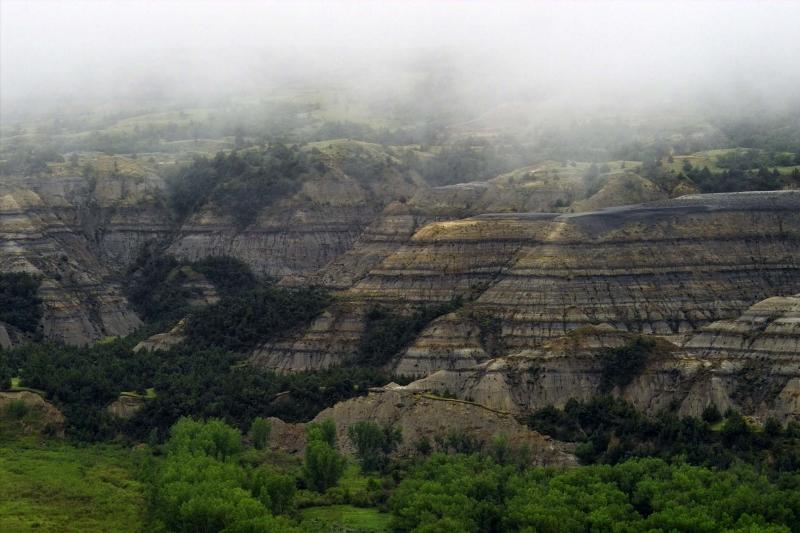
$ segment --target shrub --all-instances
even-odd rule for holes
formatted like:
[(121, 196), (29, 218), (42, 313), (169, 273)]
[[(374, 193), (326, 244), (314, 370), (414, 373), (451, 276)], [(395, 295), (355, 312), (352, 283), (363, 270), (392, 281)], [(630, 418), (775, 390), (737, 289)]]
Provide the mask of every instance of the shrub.
[(192, 164), (180, 170), (168, 180), (171, 206), (179, 217), (185, 217), (202, 204), (211, 201), (232, 216), (239, 227), (243, 228), (253, 222), (260, 211), (274, 202), (297, 191), (301, 186), (304, 176), (312, 172), (314, 167), (307, 153), (295, 146), (289, 147), (275, 142), (262, 152), (250, 151), (242, 153), (234, 151), (227, 155), (221, 152), (212, 159), (202, 157), (196, 158)]
[[(738, 459), (761, 467), (768, 471), (794, 471), (800, 463), (800, 442), (789, 425), (784, 431), (773, 419), (763, 433), (752, 431), (743, 417), (732, 411), (728, 413), (721, 430), (717, 431), (708, 421), (692, 417), (679, 417), (674, 412), (664, 411), (654, 416), (648, 416), (623, 400), (609, 396), (603, 396), (584, 402), (569, 400), (562, 411), (549, 406), (529, 416), (528, 423), (532, 428), (561, 440), (577, 442), (576, 454), (582, 463), (619, 463), (631, 457), (653, 456), (672, 461), (677, 458), (690, 464), (726, 468)], [(713, 416), (705, 415), (711, 420), (716, 420), (717, 410), (707, 409)]]
[(16, 400), (11, 400), (6, 407), (6, 412), (8, 416), (14, 419), (19, 420), (23, 419), (30, 411), (30, 407), (22, 399), (18, 399)]
[(605, 393), (609, 392), (616, 386), (622, 388), (631, 383), (645, 368), (651, 355), (655, 349), (655, 341), (640, 336), (630, 343), (622, 347), (605, 349), (600, 355), (602, 363), (601, 392)]
[(0, 390), (11, 388), (11, 380), (16, 371), (12, 366), (9, 358), (4, 351), (0, 350)]
[(159, 322), (172, 323), (190, 313), (189, 302), (195, 294), (184, 285), (187, 280), (185, 272), (201, 274), (212, 283), (217, 291), (223, 298), (230, 297), (254, 290), (258, 287), (258, 282), (248, 266), (241, 261), (231, 257), (208, 257), (195, 262), (179, 261), (171, 256), (163, 255), (157, 250), (145, 247), (129, 270), (127, 295), (137, 311), (149, 322)]
[(722, 420), (722, 415), (719, 410), (715, 404), (711, 404), (703, 410), (701, 417), (704, 421), (710, 424), (714, 424)]
[(427, 436), (423, 436), (417, 440), (414, 444), (415, 449), (418, 454), (423, 456), (427, 456), (431, 454), (433, 449), (430, 440)]
[(41, 300), (37, 294), (40, 283), (40, 279), (27, 273), (0, 273), (0, 322), (5, 322), (25, 332), (31, 333), (37, 330), (42, 315)]
[(780, 436), (783, 430), (782, 424), (774, 417), (768, 417), (764, 425), (764, 433), (769, 436), (773, 437)]
[(289, 289), (274, 287), (261, 287), (254, 290), (226, 297), (218, 303), (197, 311), (190, 317), (186, 331), (189, 341), (194, 344), (206, 347), (213, 346), (237, 352), (243, 352), (310, 321), (326, 307), (330, 300), (328, 294), (323, 290), (311, 288)]

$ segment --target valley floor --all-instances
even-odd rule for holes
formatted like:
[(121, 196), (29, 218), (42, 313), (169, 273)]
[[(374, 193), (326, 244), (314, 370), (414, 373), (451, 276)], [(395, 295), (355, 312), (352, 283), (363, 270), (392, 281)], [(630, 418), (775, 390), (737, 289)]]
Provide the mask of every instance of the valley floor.
[(143, 486), (135, 477), (135, 451), (111, 445), (87, 445), (78, 447), (70, 444), (27, 438), (0, 441), (0, 531), (7, 532), (37, 531), (48, 532), (73, 532), (104, 531), (125, 532), (142, 531), (145, 505)]

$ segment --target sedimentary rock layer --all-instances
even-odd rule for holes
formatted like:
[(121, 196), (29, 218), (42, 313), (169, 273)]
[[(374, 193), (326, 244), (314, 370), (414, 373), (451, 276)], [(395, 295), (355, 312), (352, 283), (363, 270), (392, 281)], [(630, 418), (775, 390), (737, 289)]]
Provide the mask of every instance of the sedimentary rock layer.
[(750, 307), (746, 312), (736, 319), (715, 322), (703, 328), (686, 343), (685, 347), (694, 353), (704, 356), (736, 357), (740, 356), (756, 358), (765, 356), (771, 359), (781, 356), (800, 358), (800, 294), (791, 296), (769, 298)]
[[(249, 265), (256, 274), (281, 278), (287, 276), (289, 282), (301, 282), (349, 250), (386, 206), (397, 200), (409, 198), (425, 184), (417, 174), (400, 168), (398, 161), (381, 146), (342, 140), (320, 143), (318, 157), (327, 164), (325, 173), (307, 178), (299, 192), (264, 209), (254, 223), (245, 228), (236, 227), (232, 217), (211, 203), (204, 206), (181, 226), (167, 251), (181, 258), (196, 260), (204, 257), (227, 255), (237, 257)], [(348, 174), (349, 166), (354, 160), (361, 164), (391, 161), (391, 165), (383, 165), (379, 173), (364, 180)], [(321, 280), (332, 285), (346, 284), (346, 280), (335, 280), (329, 276)], [(344, 276), (353, 276), (348, 272), (340, 272)]]
[(269, 343), (261, 347), (253, 353), (250, 360), (253, 365), (266, 370), (281, 372), (289, 372), (301, 370), (319, 370), (343, 364), (357, 352), (360, 339), (364, 330), (364, 307), (343, 302), (332, 306), (315, 319), (305, 330), (287, 339)]
[(0, 270), (7, 272), (27, 272), (42, 277), (39, 294), (43, 302), (42, 330), (46, 338), (73, 344), (86, 344), (105, 337), (128, 334), (141, 324), (137, 316), (131, 311), (119, 285), (114, 280), (112, 273), (98, 258), (95, 246), (79, 228), (57, 215), (59, 208), (49, 204), (33, 189), (12, 185), (4, 186), (0, 192)]
[[(792, 294), (800, 291), (800, 191), (686, 196), (679, 199), (578, 214), (492, 214), (428, 224), (416, 231), (408, 242), (396, 248), (341, 297), (350, 302), (351, 313), (379, 303), (407, 308), (462, 298), (465, 306), (456, 314), (433, 323), (402, 356), (392, 369), (417, 376), (439, 368), (459, 368), (485, 359), (543, 345), (544, 341), (587, 326), (604, 326), (637, 333), (676, 336), (690, 334), (715, 321), (735, 318), (752, 304), (777, 293)], [(335, 327), (322, 336), (316, 323), (313, 335), (303, 337), (301, 353), (326, 354), (313, 360), (331, 366), (354, 354), (346, 350), (357, 345), (354, 314), (344, 343), (338, 341)], [(320, 367), (305, 365), (312, 359), (296, 356), (286, 342), (284, 351), (260, 351), (259, 364), (288, 371)], [(476, 319), (493, 325), (491, 354), (480, 342)]]
[(494, 347), (492, 343), (493, 339), (479, 316), (470, 316), (465, 313), (450, 313), (435, 320), (389, 367), (395, 375), (405, 376), (422, 377), (441, 369), (457, 370), (471, 367), (490, 358)]
[(522, 348), (586, 325), (609, 324), (616, 328), (647, 333), (667, 334), (687, 332), (716, 320), (735, 317), (749, 305), (780, 290), (790, 292), (800, 290), (800, 192), (689, 196), (681, 199), (573, 215), (484, 215), (463, 220), (430, 224), (416, 233), (409, 244), (382, 262), (349, 292), (354, 296), (375, 300), (423, 303), (448, 300), (454, 296), (477, 297), (472, 308), (504, 317), (503, 337), (508, 348)]
[[(798, 340), (797, 319), (798, 297), (769, 298), (753, 306), (737, 320), (715, 322), (693, 337), (682, 348), (660, 340), (644, 371), (629, 383), (612, 391), (643, 410), (654, 413), (677, 405), (682, 414), (698, 416), (712, 403), (722, 410), (733, 408), (762, 420), (772, 415), (782, 421), (800, 420), (800, 351), (796, 348)], [(604, 349), (622, 346), (633, 338), (632, 334), (603, 328), (576, 331), (563, 338), (548, 341), (541, 347), (490, 360), (467, 368), (441, 370), (407, 386), (410, 391), (426, 391), (469, 399), (492, 408), (523, 414), (550, 405), (563, 407), (569, 399), (587, 400), (603, 391)]]

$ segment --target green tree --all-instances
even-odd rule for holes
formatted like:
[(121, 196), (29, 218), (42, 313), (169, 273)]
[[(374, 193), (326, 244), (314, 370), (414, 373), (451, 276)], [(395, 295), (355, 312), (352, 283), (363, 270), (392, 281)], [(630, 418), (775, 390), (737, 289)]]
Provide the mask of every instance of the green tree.
[(308, 486), (319, 492), (323, 492), (329, 488), (336, 485), (344, 472), (346, 462), (336, 450), (336, 426), (332, 419), (326, 419), (318, 423), (310, 423), (307, 431), (307, 441), (305, 454), (304, 477)]
[(346, 462), (333, 447), (323, 440), (311, 440), (307, 443), (305, 455), (304, 477), (308, 486), (317, 491), (322, 492), (336, 485), (344, 472)]
[(268, 441), (271, 431), (271, 425), (269, 421), (261, 417), (257, 417), (253, 421), (250, 427), (249, 434), (255, 448), (260, 450), (266, 448)]
[(359, 421), (348, 428), (348, 436), (355, 447), (358, 459), (363, 472), (384, 471), (389, 462), (389, 456), (397, 447), (402, 440), (401, 429), (388, 425), (382, 427), (372, 421)]
[(326, 443), (332, 448), (336, 448), (337, 432), (335, 422), (329, 418), (316, 423), (309, 423), (307, 430), (307, 441), (321, 441)]
[(252, 494), (258, 499), (275, 514), (287, 514), (293, 509), (294, 499), (296, 491), (296, 481), (294, 477), (287, 475), (277, 473), (266, 467), (261, 467), (251, 472), (248, 480), (247, 485)]
[(444, 456), (436, 454), (413, 470), (399, 485), (389, 501), (393, 528), (398, 531), (456, 531), (479, 532), (533, 531), (542, 532), (583, 531), (798, 531), (800, 504), (797, 489), (800, 482), (795, 475), (774, 483), (753, 468), (743, 465), (726, 470), (712, 469), (681, 464), (669, 464), (659, 459), (638, 459), (612, 466), (599, 465), (563, 470), (532, 468), (522, 472), (475, 455)]
[(437, 453), (412, 471), (410, 475), (400, 483), (389, 502), (392, 513), (392, 527), (399, 531), (441, 531), (494, 532), (502, 531), (502, 518), (504, 511), (504, 499), (509, 478), (514, 468), (500, 466), (489, 459), (478, 455), (465, 456), (461, 455), (449, 456)]
[(200, 422), (182, 418), (171, 430), (171, 436), (165, 447), (166, 456), (151, 479), (152, 487), (151, 509), (156, 529), (181, 532), (258, 531), (296, 531), (287, 520), (273, 517), (272, 513), (284, 513), (292, 509), (295, 483), (292, 477), (275, 473), (264, 468), (252, 470), (242, 464), (239, 431), (218, 421)]
[(220, 420), (213, 419), (206, 422), (196, 421), (190, 418), (182, 418), (171, 428), (171, 436), (167, 444), (168, 450), (172, 453), (186, 452), (192, 454), (200, 454), (207, 455), (216, 459), (223, 460), (241, 452), (242, 448), (241, 435), (239, 431), (229, 426)]

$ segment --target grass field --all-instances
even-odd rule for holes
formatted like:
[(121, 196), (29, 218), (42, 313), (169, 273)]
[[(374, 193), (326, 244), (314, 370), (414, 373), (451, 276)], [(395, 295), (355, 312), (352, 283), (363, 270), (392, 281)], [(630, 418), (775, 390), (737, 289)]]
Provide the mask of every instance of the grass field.
[(128, 449), (107, 445), (90, 445), (78, 447), (65, 443), (51, 442), (44, 444), (36, 438), (23, 438), (0, 442), (0, 532), (40, 531), (49, 532), (112, 532), (141, 531), (144, 505), (142, 485), (134, 478), (134, 452)]
[(311, 521), (319, 521), (328, 526), (335, 526), (362, 531), (372, 531), (379, 532), (388, 531), (391, 515), (383, 513), (373, 508), (360, 508), (349, 505), (331, 505), (333, 506), (312, 507), (301, 510), (301, 517), (306, 526)]
[[(727, 148), (725, 149), (718, 149), (699, 152), (690, 155), (678, 156), (674, 156), (672, 164), (665, 159), (663, 163), (667, 168), (678, 172), (682, 171), (684, 161), (688, 160), (691, 165), (698, 168), (706, 166), (713, 172), (720, 172), (725, 169), (720, 167), (716, 164), (719, 157), (735, 152), (743, 152), (747, 150), (743, 148)], [(797, 166), (780, 166), (778, 167), (770, 167), (770, 169), (775, 168), (782, 174), (790, 174)]]

